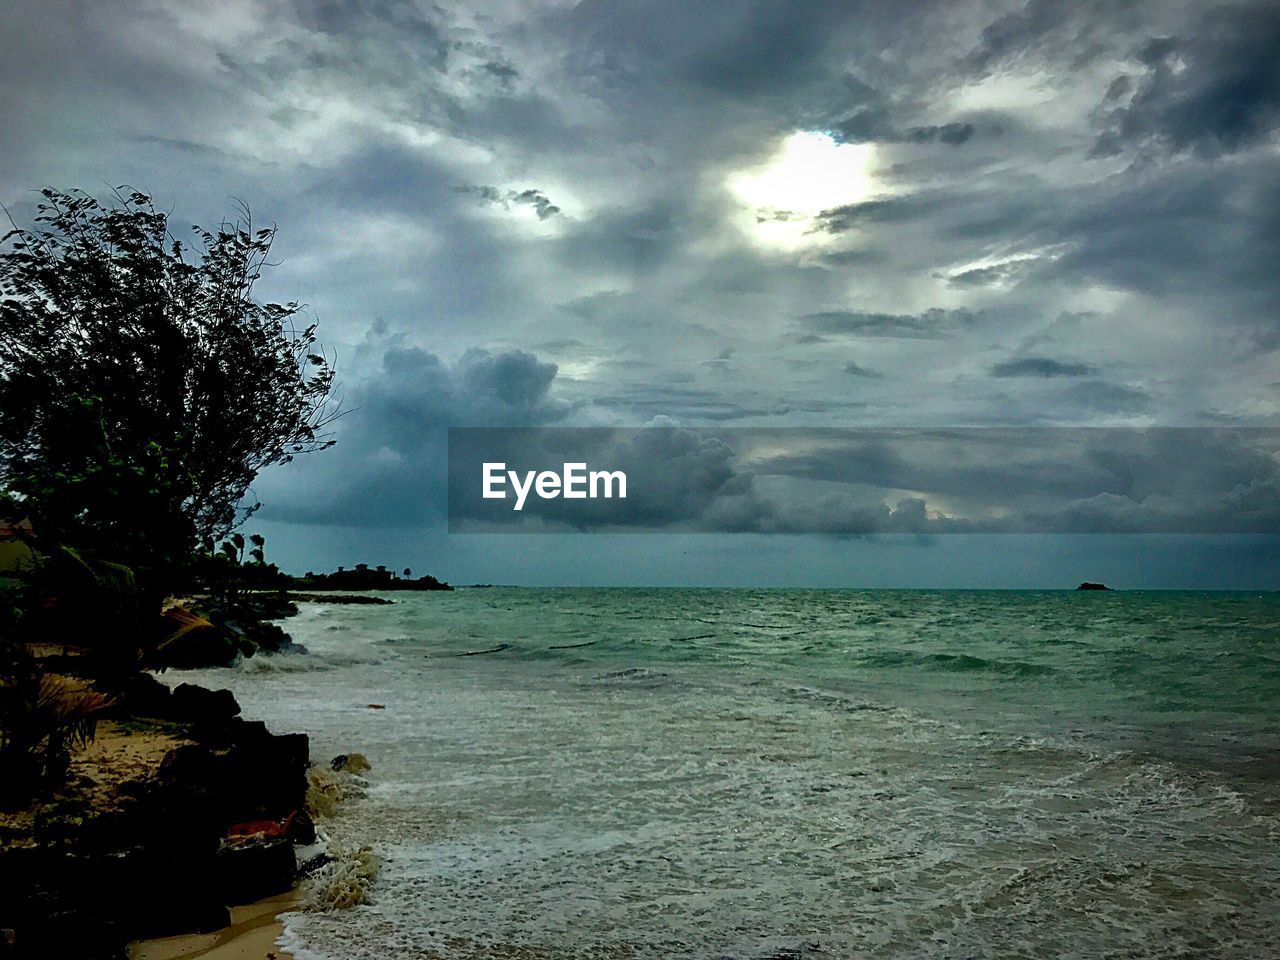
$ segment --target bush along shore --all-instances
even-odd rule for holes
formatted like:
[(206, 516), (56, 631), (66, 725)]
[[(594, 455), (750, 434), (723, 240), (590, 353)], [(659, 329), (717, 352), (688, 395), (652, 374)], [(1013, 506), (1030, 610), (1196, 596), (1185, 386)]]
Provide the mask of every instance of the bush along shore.
[(173, 691), (153, 677), (140, 673), (123, 687), (100, 723), (96, 742), (71, 761), (65, 781), (29, 806), (0, 814), (0, 956), (121, 958), (128, 940), (216, 930), (230, 923), (229, 907), (290, 890), (300, 875), (322, 869), (330, 858), (318, 847), (313, 815), (326, 811), (335, 790), (311, 768), (306, 734), (271, 734), (262, 723), (244, 719), (232, 694), (180, 683)]
[[(287, 590), (447, 589), (438, 580), (359, 567), (352, 576), (293, 579), (265, 560), (263, 538), (237, 532), (259, 507), (249, 493), (259, 472), (329, 448), (340, 409), (333, 365), (302, 305), (255, 300), (255, 283), (270, 266), (275, 227), (256, 227), (246, 206), (211, 230), (195, 227), (180, 241), (166, 212), (144, 194), (119, 186), (102, 200), (78, 190), (44, 189), (30, 222), (0, 237), (0, 447), (0, 953), (18, 956), (115, 957), (132, 937), (216, 928), (227, 923), (227, 906), (290, 888), (300, 867), (295, 847), (315, 839), (309, 807), (343, 793), (330, 778), (354, 774), (309, 766), (309, 742), (303, 734), (274, 734), (242, 716), (232, 694), (179, 684), (173, 692), (147, 671), (232, 664), (241, 657), (301, 651), (276, 621), (296, 611)], [(368, 851), (355, 851), (344, 865), (307, 861), (341, 893), (321, 900), (347, 902), (361, 896), (373, 866)]]

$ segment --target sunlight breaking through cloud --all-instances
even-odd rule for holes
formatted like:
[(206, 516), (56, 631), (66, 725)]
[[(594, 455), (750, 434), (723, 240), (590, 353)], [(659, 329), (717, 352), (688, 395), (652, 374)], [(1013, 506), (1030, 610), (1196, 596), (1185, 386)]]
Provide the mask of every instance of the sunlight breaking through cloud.
[(825, 210), (870, 199), (878, 192), (873, 171), (877, 148), (871, 143), (853, 144), (839, 143), (828, 134), (814, 131), (796, 131), (787, 137), (776, 152), (760, 165), (732, 172), (724, 182), (731, 193), (747, 207), (744, 225), (752, 239), (764, 246), (790, 249), (823, 242), (824, 234), (814, 231), (815, 218)]

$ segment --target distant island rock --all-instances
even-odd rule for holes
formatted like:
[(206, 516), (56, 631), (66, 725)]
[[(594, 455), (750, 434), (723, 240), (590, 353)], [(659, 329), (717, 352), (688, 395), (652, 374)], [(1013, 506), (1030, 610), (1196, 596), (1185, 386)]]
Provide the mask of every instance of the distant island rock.
[(411, 570), (405, 568), (403, 578), (382, 564), (372, 568), (363, 563), (350, 570), (340, 566), (333, 573), (316, 573), (308, 571), (304, 576), (291, 578), (288, 589), (292, 591), (325, 591), (330, 590), (353, 591), (447, 591), (455, 589), (447, 583), (429, 575), (413, 578)]
[(1111, 589), (1104, 584), (1092, 582), (1082, 582), (1076, 589), (1080, 591), (1093, 590), (1097, 590), (1106, 591)]

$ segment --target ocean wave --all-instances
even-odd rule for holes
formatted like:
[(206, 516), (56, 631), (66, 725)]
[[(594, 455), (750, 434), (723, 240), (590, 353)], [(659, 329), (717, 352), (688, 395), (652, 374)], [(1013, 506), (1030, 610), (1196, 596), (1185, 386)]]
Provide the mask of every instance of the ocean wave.
[(371, 654), (363, 655), (357, 652), (345, 653), (318, 653), (313, 651), (305, 653), (263, 654), (239, 660), (235, 668), (247, 673), (303, 673), (330, 670), (363, 665), (377, 664), (381, 662), (381, 658)]
[[(321, 865), (311, 871), (305, 884), (302, 904), (305, 911), (326, 912), (345, 909), (370, 902), (370, 889), (379, 867), (379, 860), (369, 845), (352, 843), (334, 835), (340, 828), (340, 821), (335, 819), (344, 803), (367, 796), (368, 781), (359, 773), (371, 769), (363, 754), (353, 753), (337, 759), (330, 765), (313, 765), (308, 771), (307, 810), (317, 822), (318, 831), (327, 841)], [(336, 769), (340, 759), (345, 762)]]
[(379, 859), (370, 846), (348, 847), (333, 843), (326, 852), (331, 859), (312, 874), (308, 881), (304, 895), (303, 908), (310, 911), (325, 912), (345, 909), (372, 902), (371, 889), (380, 865)]
[(664, 685), (671, 679), (669, 674), (655, 669), (642, 667), (630, 667), (601, 673), (594, 676), (591, 681), (598, 684), (622, 684), (640, 686), (653, 686)]
[(876, 667), (920, 667), (950, 672), (990, 673), (1014, 677), (1042, 676), (1056, 673), (1053, 667), (1028, 661), (979, 657), (971, 654), (957, 654), (941, 653), (919, 654), (908, 651), (882, 651), (860, 658), (861, 665)]

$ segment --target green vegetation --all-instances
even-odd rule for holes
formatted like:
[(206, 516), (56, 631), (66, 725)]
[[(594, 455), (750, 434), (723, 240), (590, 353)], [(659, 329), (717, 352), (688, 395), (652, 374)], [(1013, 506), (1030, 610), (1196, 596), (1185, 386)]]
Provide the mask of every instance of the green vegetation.
[[(255, 229), (247, 209), (212, 231), (194, 227), (191, 244), (172, 236), (169, 219), (146, 195), (119, 189), (104, 203), (84, 193), (45, 190), (31, 228), (14, 227), (0, 242), (0, 511), (8, 552), (24, 560), (2, 570), (8, 586), (0, 596), (0, 774), (17, 797), (65, 771), (70, 748), (92, 735), (94, 721), (140, 667), (197, 662), (217, 663), (289, 642), (285, 633), (261, 619), (280, 612), (252, 591), (283, 586), (284, 576), (264, 559), (262, 539), (234, 532), (258, 506), (245, 500), (260, 470), (332, 445), (334, 369), (297, 303), (259, 303), (252, 294), (269, 257), (276, 228)], [(165, 598), (201, 591), (207, 596), (198, 610), (163, 611)], [(65, 677), (66, 672), (86, 677), (97, 689)]]
[(143, 592), (158, 596), (181, 587), (201, 546), (226, 537), (245, 515), (241, 502), (261, 469), (331, 445), (325, 430), (337, 414), (331, 403), (334, 368), (316, 344), (315, 324), (298, 328), (299, 303), (257, 303), (252, 293), (270, 254), (275, 228), (254, 229), (248, 213), (212, 232), (194, 227), (194, 247), (171, 236), (168, 219), (143, 193), (117, 194), (107, 206), (83, 193), (46, 190), (33, 228), (11, 230), (0, 253), (0, 486), (18, 500), (40, 537), (130, 566)]

